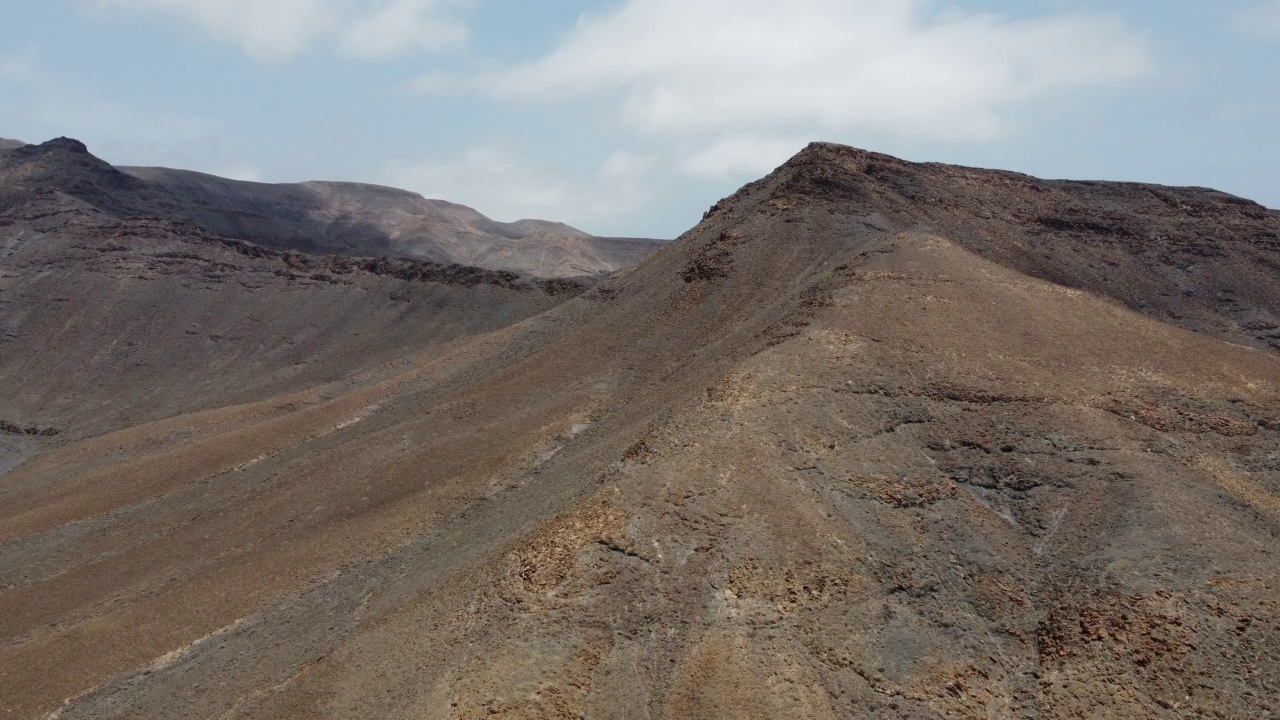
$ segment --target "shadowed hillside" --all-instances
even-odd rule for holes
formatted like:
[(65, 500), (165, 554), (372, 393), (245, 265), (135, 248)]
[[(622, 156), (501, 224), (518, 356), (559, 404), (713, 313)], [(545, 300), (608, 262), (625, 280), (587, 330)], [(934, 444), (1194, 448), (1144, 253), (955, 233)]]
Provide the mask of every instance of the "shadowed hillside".
[(461, 336), (491, 331), (547, 309), (586, 289), (587, 283), (568, 280), (532, 280), (507, 272), (427, 262), (284, 253), (216, 236), (190, 225), (160, 220), (101, 221), (44, 233), (18, 221), (0, 231), (3, 262), (0, 309), (0, 418), (26, 426), (50, 427), (78, 436), (139, 421), (272, 394), (280, 389), (318, 385)]
[[(1275, 715), (1280, 669), (1275, 537), (1280, 528), (1280, 354), (1276, 351), (1280, 214), (1211, 190), (1043, 181), (1007, 173), (911, 163), (839, 146), (814, 144), (777, 171), (723, 201), (682, 238), (574, 298), (489, 332), (460, 332), (420, 347), (388, 337), (385, 354), (326, 378), (293, 378), (267, 393), (136, 423), (116, 415), (91, 436), (42, 440), (41, 453), (0, 479), (0, 704), (14, 717), (105, 718), (615, 717), (710, 718), (1266, 717)], [(342, 296), (334, 316), (365, 312), (363, 296)], [(506, 289), (524, 299), (556, 288)]]
[(537, 220), (498, 223), (467, 207), (391, 188), (353, 183), (316, 182), (275, 185), (231, 180), (189, 171), (160, 168), (116, 168), (90, 154), (80, 141), (61, 138), (37, 145), (19, 147), (0, 155), (0, 212), (17, 206), (42, 193), (57, 192), (118, 219), (147, 216), (184, 221), (225, 237), (247, 240), (276, 249), (325, 254), (398, 257), (477, 266), (549, 278), (601, 274), (632, 264), (661, 245), (659, 240), (598, 238), (560, 223)]

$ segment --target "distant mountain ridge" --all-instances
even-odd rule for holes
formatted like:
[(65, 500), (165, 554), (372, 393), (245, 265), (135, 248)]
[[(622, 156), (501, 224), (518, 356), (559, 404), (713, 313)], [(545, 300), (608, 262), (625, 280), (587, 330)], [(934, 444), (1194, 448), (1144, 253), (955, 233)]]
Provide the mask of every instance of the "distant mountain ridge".
[(584, 276), (610, 272), (635, 262), (663, 244), (657, 240), (596, 237), (562, 223), (539, 220), (522, 220), (512, 223), (497, 222), (468, 207), (389, 187), (343, 182), (272, 184), (233, 180), (194, 171), (147, 167), (115, 167), (91, 154), (81, 141), (60, 137), (35, 146), (6, 141), (0, 159), (0, 213), (32, 200), (41, 193), (57, 192), (87, 204), (114, 217), (149, 216), (186, 221), (228, 238), (248, 240), (278, 250), (297, 250), (310, 253), (398, 257), (475, 266), (546, 278)]

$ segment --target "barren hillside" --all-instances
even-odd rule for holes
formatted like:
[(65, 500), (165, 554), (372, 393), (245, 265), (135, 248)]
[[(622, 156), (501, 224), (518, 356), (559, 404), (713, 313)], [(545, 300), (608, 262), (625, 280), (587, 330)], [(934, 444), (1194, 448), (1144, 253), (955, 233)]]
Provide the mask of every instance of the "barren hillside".
[(392, 188), (364, 184), (319, 182), (271, 184), (237, 181), (189, 171), (160, 168), (116, 168), (89, 153), (83, 142), (61, 137), (39, 145), (18, 147), (0, 155), (0, 212), (29, 200), (38, 193), (57, 191), (117, 218), (155, 217), (191, 223), (213, 233), (282, 250), (362, 256), (393, 256), (437, 262), (470, 265), (548, 278), (596, 275), (630, 265), (661, 245), (661, 241), (595, 237), (560, 223), (537, 220), (498, 223), (470, 208)]
[[(0, 479), (0, 704), (12, 717), (107, 718), (615, 717), (706, 718), (1270, 717), (1280, 712), (1280, 615), (1275, 537), (1280, 528), (1280, 213), (1210, 190), (1044, 181), (1008, 173), (914, 163), (820, 143), (719, 204), (681, 239), (575, 297), (537, 313), (550, 287), (484, 289), (514, 322), (474, 323), (418, 345), (377, 325), (382, 341), (334, 353), (328, 377), (295, 375), (253, 394), (140, 422), (65, 414), (68, 437), (38, 438), (40, 453)], [(334, 316), (388, 313), (351, 288), (334, 303)], [(230, 340), (234, 352), (278, 353), (273, 334)], [(114, 241), (127, 248), (175, 248), (139, 229)], [(35, 361), (79, 348), (79, 339), (24, 349)], [(138, 333), (103, 309), (123, 343)], [(405, 327), (434, 311), (409, 305)], [(128, 319), (138, 307), (104, 302)], [(183, 317), (206, 334), (206, 316)]]
[(561, 223), (527, 219), (512, 223), (497, 222), (468, 207), (441, 200), (430, 200), (409, 191), (367, 184), (323, 182), (274, 185), (230, 180), (194, 172), (161, 168), (122, 168), (124, 172), (163, 187), (194, 202), (181, 216), (223, 235), (248, 239), (274, 247), (296, 248), (310, 252), (384, 254), (519, 272), (541, 277), (566, 277), (602, 274), (632, 264), (662, 245), (660, 241), (641, 239), (596, 237)]

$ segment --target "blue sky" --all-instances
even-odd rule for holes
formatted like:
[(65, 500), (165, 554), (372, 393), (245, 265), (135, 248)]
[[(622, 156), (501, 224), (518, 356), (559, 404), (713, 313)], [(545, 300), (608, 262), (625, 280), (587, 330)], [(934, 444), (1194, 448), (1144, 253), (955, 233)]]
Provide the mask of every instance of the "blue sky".
[(1280, 207), (1280, 0), (1103, 2), (1091, 0), (683, 0), (42, 0), (3, 0), (0, 28), (0, 135), (33, 142), (64, 134), (80, 138), (97, 154), (116, 164), (167, 165), (262, 181), (337, 179), (388, 184), (467, 204), (503, 221), (533, 216), (565, 221), (595, 233), (672, 237), (693, 225), (712, 202), (771, 169), (812, 139), (841, 142), (913, 159), (1007, 168), (1049, 177), (1134, 180), (1212, 186)]

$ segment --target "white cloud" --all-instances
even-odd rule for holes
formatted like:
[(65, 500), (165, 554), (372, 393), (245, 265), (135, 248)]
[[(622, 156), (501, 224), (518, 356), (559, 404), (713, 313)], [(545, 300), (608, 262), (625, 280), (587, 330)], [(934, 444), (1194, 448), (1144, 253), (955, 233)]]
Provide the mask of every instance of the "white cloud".
[(1280, 0), (1272, 0), (1235, 13), (1232, 18), (1232, 26), (1238, 31), (1246, 34), (1259, 35), (1280, 39)]
[(716, 180), (747, 175), (762, 175), (772, 170), (803, 148), (811, 138), (791, 137), (779, 137), (747, 133), (734, 133), (718, 139), (708, 146), (685, 156), (679, 165), (682, 171), (707, 180)]
[(235, 180), (254, 182), (265, 182), (265, 175), (259, 166), (249, 162), (240, 161), (224, 166), (220, 169), (211, 172), (211, 174), (230, 179)]
[(86, 142), (94, 153), (113, 161), (137, 164), (193, 164), (197, 155), (212, 149), (215, 153), (222, 144), (222, 126), (216, 121), (164, 111), (147, 112), (102, 95), (95, 89), (66, 79), (48, 70), (42, 62), (40, 52), (33, 47), (17, 53), (0, 55), (0, 92), (7, 100), (0, 104), (0, 126), (22, 135), (24, 141), (37, 143), (57, 135), (71, 136)]
[(418, 0), (392, 0), (368, 16), (357, 18), (354, 24), (342, 35), (342, 47), (353, 56), (368, 58), (380, 58), (416, 49), (428, 51), (462, 46), (469, 36), (466, 26), (454, 19), (441, 15), (438, 2)]
[(418, 50), (435, 51), (455, 48), (467, 40), (467, 29), (452, 13), (459, 0), (92, 0), (101, 11), (115, 9), (166, 13), (193, 24), (216, 39), (237, 44), (253, 58), (265, 61), (284, 61), (308, 50), (321, 41), (334, 42), (345, 54), (364, 59), (376, 59)]
[[(1013, 20), (994, 15), (932, 14), (926, 0), (700, 0), (628, 0), (610, 12), (585, 16), (558, 47), (545, 56), (483, 79), (484, 86), (497, 97), (539, 99), (597, 96), (613, 97), (623, 120), (645, 134), (670, 135), (868, 130), (926, 139), (987, 139), (1004, 129), (1011, 109), (1077, 89), (1132, 81), (1150, 69), (1147, 42), (1110, 15), (1070, 13), (1029, 20)], [(722, 139), (720, 149), (708, 148), (708, 156), (728, 153), (733, 140)]]
[(401, 86), (403, 93), (410, 96), (417, 95), (442, 95), (465, 92), (471, 89), (467, 79), (457, 74), (441, 70), (434, 70), (423, 74)]
[(643, 183), (653, 166), (650, 160), (626, 151), (618, 151), (609, 156), (588, 182), (575, 182), (550, 176), (495, 147), (474, 148), (459, 161), (442, 163), (429, 162), (396, 164), (387, 169), (380, 180), (386, 184), (415, 191), (429, 198), (439, 198), (471, 206), (494, 219), (510, 221), (526, 218), (552, 219), (580, 226), (629, 212), (641, 206), (649, 198)]
[(50, 76), (41, 68), (39, 52), (33, 47), (28, 47), (21, 51), (8, 54), (0, 54), (0, 81), (5, 81), (31, 87), (50, 81)]

